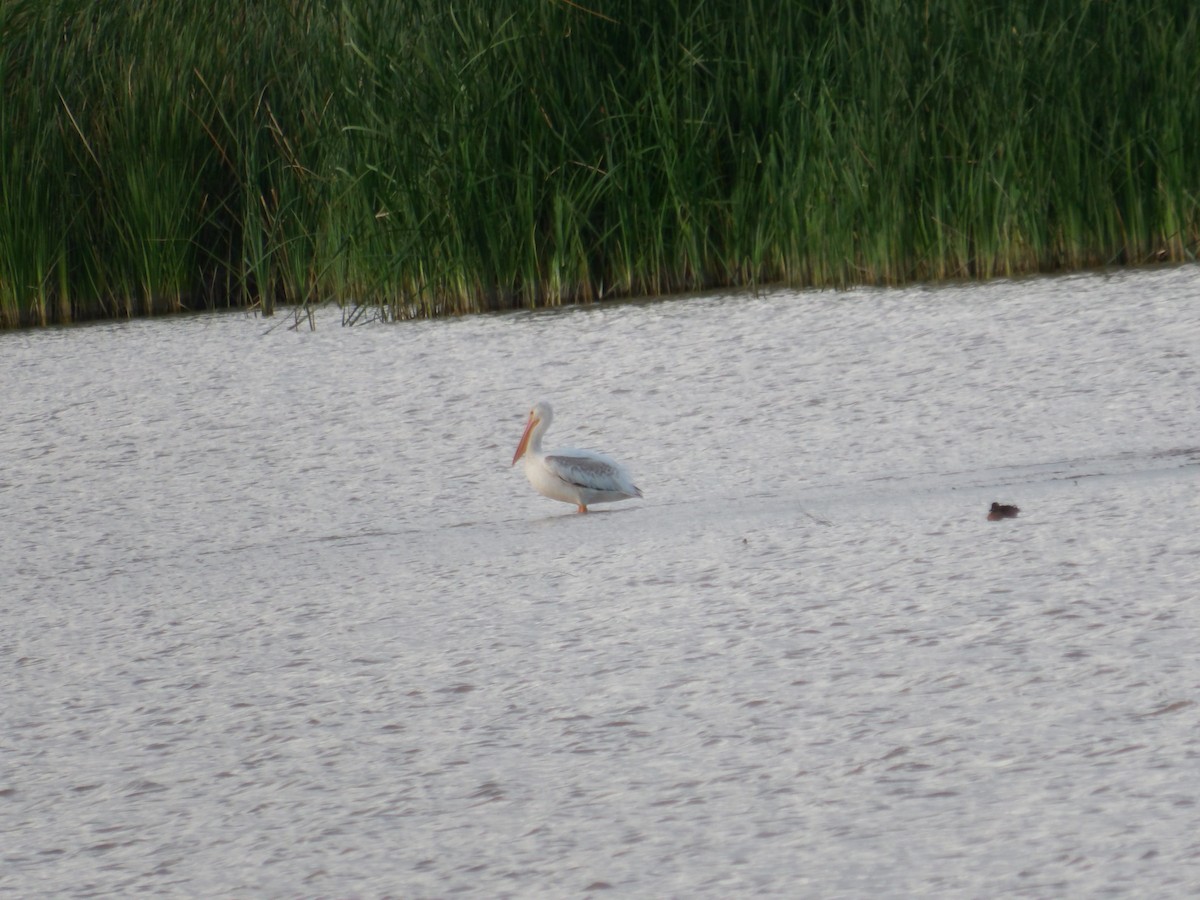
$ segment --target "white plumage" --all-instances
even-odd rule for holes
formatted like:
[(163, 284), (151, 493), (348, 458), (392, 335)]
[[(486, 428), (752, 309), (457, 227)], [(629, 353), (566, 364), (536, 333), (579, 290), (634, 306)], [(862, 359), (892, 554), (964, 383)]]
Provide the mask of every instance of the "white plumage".
[(579, 513), (586, 513), (589, 504), (613, 502), (642, 496), (642, 491), (634, 484), (627, 470), (614, 460), (602, 454), (587, 450), (561, 449), (548, 453), (542, 452), (541, 439), (554, 418), (550, 403), (543, 401), (535, 404), (529, 413), (525, 429), (513, 458), (513, 465), (524, 456), (524, 472), (536, 491), (549, 498), (575, 504)]

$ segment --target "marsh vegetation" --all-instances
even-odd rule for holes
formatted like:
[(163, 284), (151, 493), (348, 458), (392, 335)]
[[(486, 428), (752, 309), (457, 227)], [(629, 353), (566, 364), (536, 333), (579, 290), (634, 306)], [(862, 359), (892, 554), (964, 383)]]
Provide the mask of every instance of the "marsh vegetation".
[(562, 0), (476, 4), (407, 0), (249, 4), (218, 16), (201, 3), (7, 0), (0, 5), (0, 322), (9, 326), (206, 307), (345, 303), (400, 318), (760, 283), (841, 286), (1194, 258), (1200, 238), (1200, 14), (1193, 4), (1148, 0), (1105, 2), (846, 2)]

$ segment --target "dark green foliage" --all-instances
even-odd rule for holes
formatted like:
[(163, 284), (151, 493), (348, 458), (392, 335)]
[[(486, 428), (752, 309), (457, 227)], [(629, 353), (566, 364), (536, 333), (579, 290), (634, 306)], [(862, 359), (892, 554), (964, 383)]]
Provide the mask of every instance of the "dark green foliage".
[(461, 3), (444, 0), (303, 0), (224, 7), (153, 0), (0, 0), (0, 323), (46, 322), (207, 306), (340, 303), (377, 306), (398, 318), (764, 282), (827, 286), (997, 274), (1196, 257), (1200, 222), (1200, 7), (1181, 0), (925, 0), (918, 2), (539, 0)]

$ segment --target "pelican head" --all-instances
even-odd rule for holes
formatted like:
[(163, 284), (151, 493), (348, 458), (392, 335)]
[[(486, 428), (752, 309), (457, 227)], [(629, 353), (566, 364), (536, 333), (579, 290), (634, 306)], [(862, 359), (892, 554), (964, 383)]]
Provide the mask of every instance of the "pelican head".
[(547, 401), (539, 401), (530, 409), (525, 429), (512, 460), (513, 466), (527, 451), (531, 446), (535, 453), (540, 452), (541, 437), (548, 428), (553, 418), (552, 408)]

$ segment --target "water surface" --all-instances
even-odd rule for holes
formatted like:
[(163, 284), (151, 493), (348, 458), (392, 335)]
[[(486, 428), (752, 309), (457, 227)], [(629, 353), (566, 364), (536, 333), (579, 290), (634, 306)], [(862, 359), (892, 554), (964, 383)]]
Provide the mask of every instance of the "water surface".
[[(1200, 434), (1200, 269), (1189, 267), (931, 288), (727, 296), (344, 329), (326, 315), (314, 333), (239, 314), (1, 334), (0, 621), (0, 892), (24, 897), (109, 895), (308, 896), (1182, 896), (1200, 893)], [(647, 497), (581, 515), (534, 494), (510, 460), (530, 403), (543, 397), (557, 408), (547, 444), (595, 447), (627, 461)], [(1020, 519), (987, 523), (992, 500), (1020, 505)]]

